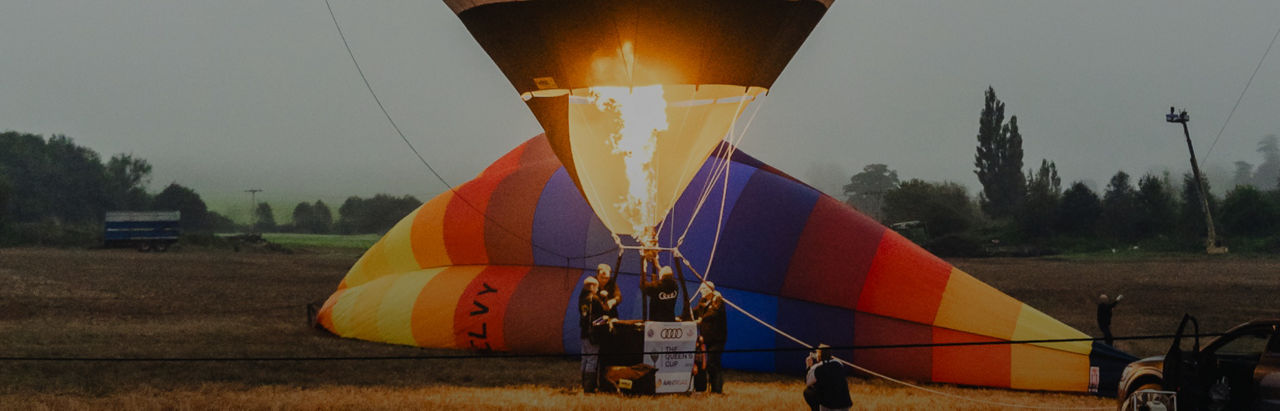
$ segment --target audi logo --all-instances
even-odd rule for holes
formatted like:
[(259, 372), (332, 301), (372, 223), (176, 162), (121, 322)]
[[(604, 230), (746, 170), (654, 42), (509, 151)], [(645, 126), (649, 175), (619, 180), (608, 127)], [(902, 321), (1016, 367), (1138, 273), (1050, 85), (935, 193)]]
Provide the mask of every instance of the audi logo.
[(682, 337), (683, 330), (679, 328), (663, 328), (660, 333), (661, 338), (666, 339), (677, 339)]

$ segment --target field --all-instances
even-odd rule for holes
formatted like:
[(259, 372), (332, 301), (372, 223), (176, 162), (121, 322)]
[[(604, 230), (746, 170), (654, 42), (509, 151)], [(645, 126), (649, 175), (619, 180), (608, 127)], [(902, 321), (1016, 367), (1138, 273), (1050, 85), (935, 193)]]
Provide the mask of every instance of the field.
[[(145, 362), (0, 360), (0, 409), (195, 409), (218, 408), (279, 409), (523, 408), (527, 409), (686, 408), (794, 409), (804, 407), (799, 394), (803, 383), (793, 376), (730, 371), (724, 396), (641, 398), (579, 394), (575, 359), (330, 360), (318, 361), (274, 360), (265, 357), (321, 357), (462, 354), (454, 351), (420, 349), (336, 338), (307, 327), (305, 304), (327, 297), (359, 254), (358, 248), (315, 246), (289, 254), (190, 249), (145, 254), (127, 250), (0, 249), (0, 346), (4, 357), (181, 358), (265, 358), (258, 361), (149, 361)], [(956, 266), (1087, 333), (1095, 334), (1092, 299), (1100, 292), (1126, 294), (1113, 325), (1117, 335), (1170, 333), (1183, 311), (1199, 315), (1205, 331), (1218, 331), (1251, 318), (1280, 315), (1271, 297), (1280, 292), (1280, 260), (1255, 258), (1145, 257), (1134, 260), (977, 259), (952, 261)], [(897, 386), (888, 382), (855, 378), (850, 381), (857, 409), (1002, 409)], [(1039, 393), (929, 385), (931, 389), (984, 401), (1062, 407), (1112, 407), (1115, 400), (1070, 394)], [(1168, 341), (1124, 341), (1119, 347), (1139, 355), (1157, 354), (1167, 348)]]
[[(1118, 256), (1078, 258), (1010, 259), (959, 259), (951, 261), (954, 265), (1002, 291), (1090, 335), (1101, 336), (1095, 317), (1095, 304), (1099, 294), (1125, 295), (1114, 311), (1112, 331), (1115, 336), (1173, 335), (1183, 314), (1188, 313), (1198, 317), (1202, 333), (1216, 333), (1255, 318), (1280, 317), (1280, 304), (1275, 303), (1275, 296), (1280, 293), (1280, 259), (1253, 256), (1141, 255), (1130, 258)], [(1169, 348), (1170, 340), (1134, 340), (1116, 342), (1117, 348), (1138, 356), (1163, 355)]]
[(270, 242), (291, 248), (347, 249), (353, 249), (364, 250), (373, 245), (381, 236), (375, 234), (345, 235), (307, 234), (287, 233), (262, 233), (263, 238)]

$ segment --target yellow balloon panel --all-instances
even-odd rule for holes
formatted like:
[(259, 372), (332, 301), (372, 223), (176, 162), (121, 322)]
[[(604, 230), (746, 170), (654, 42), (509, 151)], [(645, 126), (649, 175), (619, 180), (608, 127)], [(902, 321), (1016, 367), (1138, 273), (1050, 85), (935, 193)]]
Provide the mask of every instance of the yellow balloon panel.
[(942, 296), (933, 325), (1006, 340), (1011, 338), (1017, 325), (1022, 303), (986, 284), (958, 269), (952, 268), (945, 291)]
[(443, 269), (429, 269), (427, 270), (415, 271), (392, 277), (394, 282), (384, 295), (378, 307), (377, 315), (374, 320), (376, 322), (381, 341), (405, 345), (417, 345), (413, 333), (412, 321), (414, 304), (423, 290)]
[(343, 280), (342, 287), (355, 287), (377, 279), (384, 275), (415, 270), (421, 268), (415, 257), (411, 242), (411, 238), (414, 231), (414, 221), (416, 217), (423, 209), (428, 209), (426, 204), (403, 218), (394, 226), (359, 259)]
[(583, 195), (604, 224), (614, 233), (636, 235), (644, 228), (656, 226), (679, 197), (711, 152), (731, 130), (735, 122), (750, 102), (766, 90), (762, 88), (725, 85), (659, 85), (642, 87), (597, 87), (572, 90), (566, 101), (568, 105), (569, 150)]
[(382, 335), (379, 331), (378, 322), (369, 320), (377, 317), (383, 298), (395, 283), (396, 276), (384, 276), (372, 281), (347, 288), (336, 301), (331, 297), (334, 302), (331, 309), (332, 329), (336, 334), (344, 337), (371, 340), (380, 340)]
[[(1017, 325), (1012, 336), (1013, 340), (1080, 339), (1085, 340), (1090, 337), (1030, 306), (1023, 304), (1019, 316)], [(1087, 359), (1092, 349), (1092, 344), (1088, 341), (1075, 341), (1071, 342), (1045, 343), (1035, 343), (1036, 346), (1044, 347), (1082, 355)]]

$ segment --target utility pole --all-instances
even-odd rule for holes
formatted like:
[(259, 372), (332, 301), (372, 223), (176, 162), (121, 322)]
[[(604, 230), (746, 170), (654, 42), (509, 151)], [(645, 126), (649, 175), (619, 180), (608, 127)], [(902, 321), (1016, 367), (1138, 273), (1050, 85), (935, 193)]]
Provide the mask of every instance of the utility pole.
[(252, 188), (251, 189), (243, 190), (251, 194), (251, 203), (250, 213), (251, 221), (250, 232), (255, 231), (257, 222), (256, 210), (258, 205), (256, 201), (256, 193), (264, 191), (262, 189)]
[(1211, 214), (1208, 201), (1208, 193), (1204, 186), (1204, 181), (1200, 172), (1192, 143), (1190, 139), (1188, 126), (1189, 116), (1186, 110), (1176, 113), (1174, 107), (1170, 107), (1170, 112), (1166, 116), (1166, 121), (1170, 123), (1180, 123), (1184, 131), (1184, 134), (1190, 155), (1190, 161), (1192, 166), (1193, 176), (1196, 180), (1196, 184), (1207, 229), (1206, 248), (1207, 254), (1224, 254), (1228, 251), (1226, 247), (1219, 247), (1217, 242), (1216, 231)]

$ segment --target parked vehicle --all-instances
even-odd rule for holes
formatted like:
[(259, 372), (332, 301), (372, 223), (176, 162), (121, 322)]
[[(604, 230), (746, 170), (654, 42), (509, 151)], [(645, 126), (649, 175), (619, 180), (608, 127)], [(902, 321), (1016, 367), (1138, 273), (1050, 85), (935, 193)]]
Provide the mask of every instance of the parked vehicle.
[(114, 211), (106, 213), (104, 221), (104, 242), (106, 247), (136, 247), (140, 252), (153, 251), (165, 251), (179, 239), (181, 213), (177, 211)]
[[(1201, 348), (1198, 325), (1194, 317), (1188, 315), (1183, 318), (1167, 355), (1145, 358), (1130, 364), (1123, 371), (1118, 394), (1120, 410), (1138, 410), (1145, 404), (1136, 404), (1133, 397), (1140, 391), (1159, 390), (1176, 393), (1177, 410), (1280, 410), (1280, 318), (1251, 321), (1233, 328), (1222, 335), (1211, 340)], [(1195, 330), (1186, 330), (1187, 325), (1193, 326)], [(1191, 348), (1184, 347), (1183, 343), (1191, 343)]]

